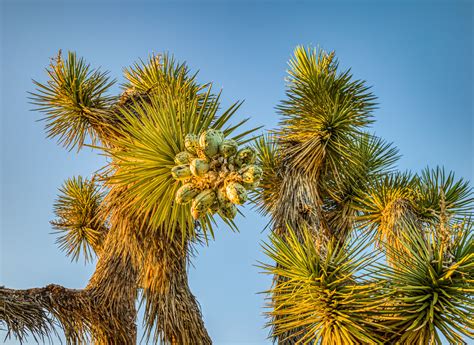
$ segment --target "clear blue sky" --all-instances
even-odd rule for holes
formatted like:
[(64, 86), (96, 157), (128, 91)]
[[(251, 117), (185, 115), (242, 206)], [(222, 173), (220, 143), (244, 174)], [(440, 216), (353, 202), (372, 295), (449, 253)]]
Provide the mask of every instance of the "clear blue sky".
[[(180, 60), (186, 60), (193, 70), (200, 69), (200, 81), (214, 81), (216, 88), (222, 88), (225, 105), (242, 98), (245, 102), (239, 113), (240, 117), (252, 116), (252, 125), (275, 126), (278, 120), (274, 107), (284, 96), (284, 79), (287, 60), (297, 44), (311, 44), (335, 51), (343, 67), (352, 67), (355, 77), (367, 80), (380, 102), (373, 131), (396, 144), (403, 155), (399, 168), (418, 171), (426, 166), (442, 165), (469, 180), (474, 180), (473, 159), (473, 4), (467, 1), (425, 2), (337, 2), (332, 4), (291, 2), (139, 2), (77, 2), (3, 1), (1, 9), (1, 240), (0, 285), (16, 288), (43, 286), (52, 282), (73, 288), (84, 287), (95, 266), (71, 262), (56, 248), (48, 221), (52, 219), (52, 203), (63, 180), (76, 174), (90, 175), (103, 161), (93, 152), (85, 150), (78, 155), (66, 151), (45, 137), (39, 113), (30, 112), (26, 91), (32, 91), (31, 79), (46, 80), (44, 68), (59, 49), (76, 51), (94, 66), (102, 66), (120, 81), (122, 68), (152, 52), (170, 51)], [(216, 233), (216, 240), (200, 251), (190, 272), (190, 284), (201, 305), (208, 330), (216, 344), (267, 344), (267, 333), (262, 315), (263, 295), (257, 293), (269, 287), (271, 281), (252, 265), (263, 259), (259, 244), (268, 235), (263, 229), (267, 222), (247, 207), (246, 218), (237, 218), (240, 234), (231, 233), (224, 225)]]

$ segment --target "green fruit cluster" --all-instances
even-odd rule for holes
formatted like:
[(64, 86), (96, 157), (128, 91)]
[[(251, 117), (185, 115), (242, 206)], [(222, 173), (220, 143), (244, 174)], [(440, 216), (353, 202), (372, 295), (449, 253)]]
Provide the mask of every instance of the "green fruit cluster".
[(256, 151), (250, 147), (246, 147), (239, 150), (236, 142), (231, 139), (225, 139), (221, 130), (209, 129), (197, 135), (189, 134), (185, 137), (185, 151), (178, 153), (175, 157), (176, 166), (172, 168), (171, 173), (174, 179), (182, 181), (183, 185), (177, 191), (175, 200), (179, 204), (186, 204), (191, 202), (191, 213), (194, 219), (198, 219), (208, 214), (218, 213), (225, 218), (233, 219), (237, 212), (236, 205), (240, 205), (246, 202), (248, 198), (248, 191), (257, 187), (262, 176), (262, 170), (256, 163)]

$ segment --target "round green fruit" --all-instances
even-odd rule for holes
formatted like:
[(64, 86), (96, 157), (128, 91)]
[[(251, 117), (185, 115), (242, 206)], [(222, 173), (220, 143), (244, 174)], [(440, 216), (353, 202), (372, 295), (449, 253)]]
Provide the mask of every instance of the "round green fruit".
[(237, 212), (237, 208), (232, 202), (228, 202), (223, 205), (220, 206), (219, 212), (221, 216), (225, 218), (232, 219), (236, 216)]
[[(211, 189), (208, 189), (201, 192), (194, 198), (192, 206), (191, 211), (192, 214), (195, 219), (199, 218), (205, 214), (208, 210), (214, 203), (216, 200), (216, 196), (215, 192)], [(200, 216), (195, 218), (195, 214)]]
[(192, 154), (196, 155), (197, 154), (198, 142), (198, 138), (196, 135), (192, 134), (188, 134), (185, 138), (185, 146), (186, 150)]
[(240, 167), (244, 165), (244, 164), (249, 165), (255, 163), (256, 159), (256, 150), (251, 147), (247, 147), (240, 150), (239, 151), (236, 156), (235, 163)]
[(243, 182), (248, 184), (252, 184), (259, 181), (262, 177), (263, 173), (263, 171), (259, 166), (255, 165), (250, 165), (241, 169), (239, 172), (241, 174)]
[(191, 160), (190, 169), (192, 174), (197, 177), (201, 177), (205, 175), (209, 170), (209, 163), (204, 159), (198, 158)]
[(229, 199), (227, 198), (226, 189), (227, 188), (223, 187), (221, 188), (220, 188), (216, 191), (217, 199), (220, 205), (222, 205), (229, 202)]
[(190, 163), (191, 159), (192, 161), (193, 156), (192, 154), (186, 151), (182, 151), (184, 152), (181, 152), (176, 155), (174, 160), (176, 164), (177, 164), (181, 165)]
[(240, 184), (236, 182), (232, 182), (227, 185), (226, 189), (226, 193), (227, 197), (232, 203), (241, 205), (247, 201), (248, 197), (245, 187)]
[(192, 174), (190, 169), (188, 165), (180, 165), (176, 166), (171, 169), (171, 173), (174, 179), (179, 180), (184, 180), (188, 179), (192, 177)]
[(223, 135), (221, 131), (213, 129), (210, 129), (205, 131), (200, 135), (199, 140), (199, 145), (207, 157), (213, 157), (219, 152), (219, 148), (223, 141)]
[(192, 199), (198, 195), (200, 191), (199, 190), (195, 185), (191, 183), (187, 183), (180, 187), (176, 193), (176, 202), (179, 204), (184, 204), (189, 203)]
[(220, 146), (219, 150), (222, 155), (226, 158), (233, 156), (237, 153), (238, 145), (236, 141), (231, 139), (225, 139)]

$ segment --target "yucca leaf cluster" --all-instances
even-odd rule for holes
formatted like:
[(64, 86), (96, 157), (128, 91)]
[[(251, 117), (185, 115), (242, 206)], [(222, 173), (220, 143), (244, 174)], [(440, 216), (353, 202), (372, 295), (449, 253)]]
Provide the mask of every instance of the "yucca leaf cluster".
[(50, 67), (46, 70), (50, 80), (44, 83), (33, 81), (37, 88), (36, 92), (31, 93), (32, 97), (32, 103), (37, 106), (37, 110), (45, 113), (46, 129), (48, 137), (57, 138), (58, 142), (68, 148), (81, 148), (88, 136), (95, 142), (103, 134), (100, 126), (106, 126), (110, 116), (107, 112), (113, 104), (115, 98), (106, 94), (115, 81), (109, 78), (108, 73), (93, 68), (82, 58), (78, 58), (75, 53), (69, 51), (65, 60), (60, 50), (57, 57), (52, 60)]
[(360, 128), (366, 126), (372, 122), (371, 113), (375, 106), (375, 98), (369, 91), (362, 81), (353, 81), (349, 70), (338, 74), (338, 63), (333, 52), (328, 54), (322, 50), (314, 50), (301, 48), (295, 50), (294, 57), (290, 60), (287, 81), (287, 99), (281, 102), (278, 108), (282, 115), (279, 132), (280, 143), (285, 146), (286, 154), (290, 157), (295, 168), (299, 167), (309, 173), (314, 173), (318, 172), (323, 161), (329, 164), (336, 164), (330, 158), (335, 155), (344, 156), (348, 153), (345, 149), (360, 132)]
[[(195, 225), (188, 208), (175, 204), (174, 197), (180, 185), (172, 176), (171, 170), (175, 164), (176, 155), (185, 150), (185, 137), (189, 134), (198, 134), (210, 128), (222, 130), (224, 134), (239, 144), (247, 142), (252, 129), (237, 134), (234, 132), (248, 120), (243, 120), (231, 126), (229, 122), (241, 105), (238, 101), (220, 113), (220, 94), (213, 93), (211, 84), (199, 84), (195, 74), (191, 74), (186, 64), (177, 62), (169, 55), (153, 55), (147, 60), (141, 60), (125, 70), (125, 81), (122, 85), (123, 91), (120, 97), (107, 96), (106, 92), (113, 83), (109, 81), (107, 73), (92, 69), (84, 60), (69, 52), (65, 60), (60, 53), (47, 70), (50, 80), (45, 84), (37, 82), (38, 91), (32, 94), (33, 103), (46, 113), (44, 119), (49, 136), (55, 137), (68, 148), (81, 148), (88, 139), (111, 158), (111, 163), (104, 168), (99, 180), (111, 189), (105, 201), (116, 208), (123, 207), (131, 217), (145, 223), (149, 227), (162, 228), (170, 235), (178, 228), (182, 233), (183, 239), (195, 237)], [(200, 222), (201, 230), (206, 231), (211, 228), (211, 219), (207, 217)], [(120, 203), (116, 199), (115, 192), (120, 193)]]
[(423, 235), (417, 227), (410, 224), (405, 224), (400, 240), (405, 250), (397, 253), (399, 258), (392, 267), (382, 269), (391, 302), (388, 308), (390, 314), (386, 314), (387, 323), (395, 332), (394, 338), (400, 343), (430, 343), (442, 344), (441, 335), (451, 343), (456, 344), (462, 343), (465, 339), (474, 337), (474, 322), (472, 317), (474, 310), (474, 247), (472, 224), (463, 222), (449, 228), (450, 235), (447, 241), (438, 233), (445, 230), (428, 227)]
[(264, 244), (264, 252), (276, 265), (262, 265), (266, 271), (283, 279), (270, 290), (272, 297), (269, 303), (270, 315), (279, 317), (272, 323), (274, 336), (289, 334), (289, 339), (285, 338), (280, 339), (284, 342), (297, 336), (300, 343), (342, 344), (379, 343), (382, 339), (378, 331), (382, 328), (377, 310), (381, 304), (386, 303), (386, 297), (380, 292), (384, 287), (381, 281), (368, 279), (367, 268), (375, 261), (375, 256), (365, 251), (368, 242), (360, 241), (340, 244), (335, 241), (328, 242), (323, 255), (308, 230), (303, 231), (303, 239), (298, 239), (294, 231), (289, 228), (289, 234), (285, 239), (272, 234), (269, 244)]
[[(194, 220), (191, 215), (189, 206), (175, 203), (175, 196), (182, 184), (172, 176), (172, 169), (176, 166), (175, 159), (176, 155), (185, 150), (185, 137), (190, 133), (199, 133), (209, 128), (221, 129), (238, 108), (240, 104), (235, 104), (218, 116), (219, 98), (212, 95), (209, 87), (203, 94), (199, 93), (192, 97), (187, 92), (193, 93), (194, 89), (188, 90), (186, 84), (175, 90), (165, 90), (158, 94), (151, 94), (147, 102), (135, 102), (121, 111), (119, 135), (111, 140), (112, 146), (105, 151), (113, 160), (113, 170), (109, 180), (116, 190), (126, 190), (121, 196), (120, 203), (132, 214), (137, 218), (146, 220), (150, 227), (161, 227), (170, 234), (177, 230), (182, 231), (183, 238), (192, 238), (195, 234)], [(201, 230), (211, 231), (211, 217), (201, 218)], [(179, 96), (184, 98), (183, 102), (178, 101)], [(232, 128), (226, 131), (230, 136)]]
[(100, 206), (103, 198), (103, 192), (95, 181), (78, 176), (66, 180), (60, 189), (60, 193), (54, 205), (54, 211), (57, 216), (51, 223), (58, 237), (57, 242), (60, 248), (65, 251), (68, 256), (77, 261), (82, 253), (87, 262), (96, 254), (100, 253), (101, 248), (108, 229), (106, 223), (100, 218), (99, 213)]
[(404, 249), (402, 251), (388, 243), (383, 244), (394, 252), (390, 266), (380, 257), (382, 253), (370, 247), (369, 234), (356, 237), (341, 244), (327, 243), (322, 251), (306, 228), (301, 230), (303, 241), (291, 228), (285, 238), (272, 234), (268, 244), (264, 244), (264, 252), (275, 263), (261, 265), (266, 272), (280, 277), (269, 292), (268, 305), (272, 335), (284, 343), (296, 339), (298, 343), (342, 344), (384, 344), (388, 343), (405, 344), (442, 344), (445, 338), (452, 344), (463, 343), (474, 336), (472, 315), (474, 311), (474, 245), (472, 225), (468, 223), (460, 223), (450, 229), (453, 236), (445, 243), (435, 230), (426, 228), (424, 236), (414, 224), (405, 223), (400, 239)]

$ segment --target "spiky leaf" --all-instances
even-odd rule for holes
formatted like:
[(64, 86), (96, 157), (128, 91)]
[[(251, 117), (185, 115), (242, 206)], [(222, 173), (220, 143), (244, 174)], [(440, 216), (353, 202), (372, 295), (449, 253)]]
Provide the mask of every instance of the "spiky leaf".
[(340, 344), (363, 343), (378, 343), (382, 340), (374, 329), (379, 329), (377, 322), (377, 309), (385, 302), (380, 293), (382, 287), (378, 281), (368, 281), (365, 270), (375, 258), (369, 254), (363, 254), (367, 242), (363, 241), (342, 244), (332, 241), (323, 247), (316, 245), (309, 231), (300, 228), (299, 233), (303, 235), (303, 240), (298, 239), (294, 231), (290, 229), (286, 238), (270, 235), (270, 244), (264, 244), (264, 252), (275, 264), (262, 266), (267, 273), (278, 275), (279, 280), (270, 291), (269, 306), (271, 310), (267, 313), (274, 318), (270, 322), (273, 337), (286, 334), (289, 339), (295, 337), (302, 343)]
[(54, 212), (57, 218), (51, 222), (58, 237), (56, 241), (60, 249), (66, 252), (66, 255), (77, 261), (82, 253), (86, 262), (92, 260), (94, 254), (99, 254), (107, 231), (104, 221), (99, 216), (99, 210), (103, 195), (101, 189), (94, 181), (78, 176), (66, 180), (60, 189), (60, 193), (54, 205)]
[(75, 147), (81, 149), (88, 135), (94, 141), (101, 138), (110, 122), (112, 115), (109, 111), (114, 98), (105, 94), (115, 82), (109, 80), (108, 73), (93, 69), (82, 58), (78, 58), (74, 52), (69, 52), (67, 57), (64, 61), (60, 51), (57, 58), (52, 61), (50, 68), (46, 70), (49, 79), (45, 84), (33, 80), (37, 88), (36, 93), (32, 93), (32, 103), (38, 106), (37, 110), (45, 113), (46, 130), (49, 137), (56, 137), (63, 146), (71, 149)]

